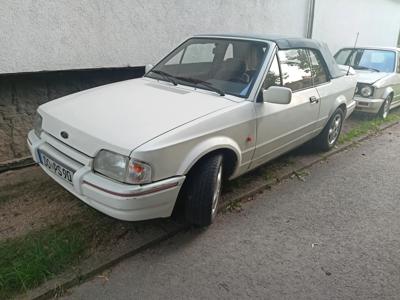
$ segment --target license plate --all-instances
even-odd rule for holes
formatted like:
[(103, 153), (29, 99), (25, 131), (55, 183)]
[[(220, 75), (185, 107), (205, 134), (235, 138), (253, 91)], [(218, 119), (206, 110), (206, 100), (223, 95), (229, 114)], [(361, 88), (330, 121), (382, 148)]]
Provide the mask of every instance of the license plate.
[(74, 172), (71, 170), (65, 167), (61, 164), (46, 154), (40, 151), (39, 152), (41, 163), (44, 166), (50, 171), (59, 177), (71, 184), (72, 184), (72, 180)]

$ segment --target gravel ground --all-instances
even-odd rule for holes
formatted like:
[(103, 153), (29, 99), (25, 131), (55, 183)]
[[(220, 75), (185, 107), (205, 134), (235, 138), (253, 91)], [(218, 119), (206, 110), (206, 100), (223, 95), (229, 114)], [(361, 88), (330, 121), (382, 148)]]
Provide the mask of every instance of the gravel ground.
[(252, 298), (275, 299), (400, 299), (400, 187), (399, 183), (400, 165), (400, 125), (396, 125), (382, 135), (364, 142), (356, 148), (341, 153), (318, 165), (311, 168), (304, 182), (297, 179), (288, 180), (257, 196), (254, 200), (243, 204), (240, 212), (223, 214), (218, 217), (216, 223), (207, 230), (192, 230), (178, 235), (162, 244), (124, 261), (109, 271), (67, 292), (66, 299), (187, 299), (200, 298), (213, 299), (217, 298), (236, 299)]

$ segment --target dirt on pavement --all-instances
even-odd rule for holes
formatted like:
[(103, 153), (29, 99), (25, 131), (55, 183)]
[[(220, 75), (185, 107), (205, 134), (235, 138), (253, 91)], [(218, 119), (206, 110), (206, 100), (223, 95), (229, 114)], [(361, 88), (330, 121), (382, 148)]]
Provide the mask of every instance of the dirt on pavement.
[(74, 217), (81, 213), (86, 209), (84, 205), (50, 178), (38, 166), (34, 166), (15, 171), (11, 171), (0, 174), (0, 241), (5, 239), (23, 235), (33, 230), (37, 230), (51, 225), (70, 222)]

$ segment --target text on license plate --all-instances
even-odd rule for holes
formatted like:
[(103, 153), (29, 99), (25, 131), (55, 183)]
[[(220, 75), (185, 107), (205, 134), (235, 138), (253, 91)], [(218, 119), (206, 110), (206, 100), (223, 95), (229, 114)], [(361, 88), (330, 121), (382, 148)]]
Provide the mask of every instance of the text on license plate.
[(72, 180), (74, 172), (63, 166), (53, 159), (46, 154), (42, 152), (38, 151), (41, 159), (42, 166), (43, 165), (49, 170), (55, 174), (68, 182), (72, 184)]

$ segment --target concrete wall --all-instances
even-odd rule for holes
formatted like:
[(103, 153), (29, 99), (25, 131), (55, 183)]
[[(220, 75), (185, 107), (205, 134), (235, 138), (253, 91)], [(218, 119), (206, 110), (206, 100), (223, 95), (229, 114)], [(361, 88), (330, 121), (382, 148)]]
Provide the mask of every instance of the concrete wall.
[(357, 32), (360, 32), (358, 43), (359, 46), (397, 46), (400, 28), (400, 0), (337, 0), (333, 1), (321, 0), (316, 0), (313, 37), (327, 42), (333, 54), (342, 47), (354, 45)]
[(308, 0), (204, 0), (200, 1), (186, 0), (57, 0), (0, 0), (0, 73), (32, 72), (36, 71), (136, 66), (142, 66), (148, 63), (154, 63), (185, 38), (194, 34), (224, 32), (283, 33), (306, 36), (306, 20), (308, 12)]

